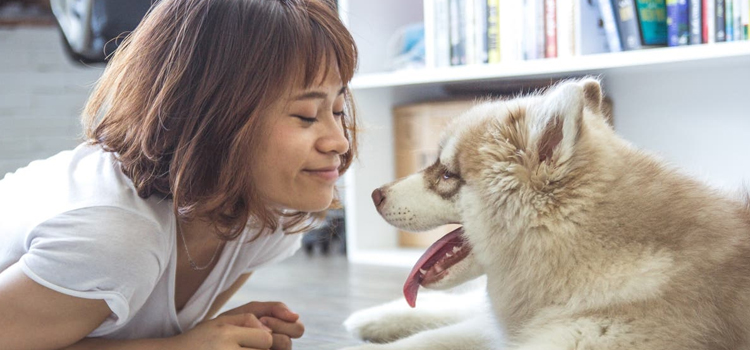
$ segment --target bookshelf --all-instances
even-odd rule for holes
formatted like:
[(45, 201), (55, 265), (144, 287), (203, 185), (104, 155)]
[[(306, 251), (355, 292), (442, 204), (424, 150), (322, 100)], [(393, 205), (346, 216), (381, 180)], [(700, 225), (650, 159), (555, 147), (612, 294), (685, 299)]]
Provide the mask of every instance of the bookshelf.
[(388, 265), (411, 266), (418, 258), (422, 251), (399, 248), (397, 244), (397, 231), (386, 223), (376, 212), (370, 198), (370, 191), (395, 179), (391, 108), (408, 103), (446, 98), (457, 91), (487, 90), (493, 87), (542, 79), (554, 79), (592, 74), (601, 76), (605, 93), (613, 99), (615, 130), (637, 146), (657, 154), (685, 171), (696, 175), (717, 187), (734, 188), (750, 181), (750, 159), (744, 150), (750, 149), (750, 105), (747, 101), (750, 79), (750, 42), (734, 42), (665, 48), (659, 48), (552, 59), (389, 72), (382, 68), (386, 59), (385, 48), (390, 38), (401, 26), (422, 21), (422, 1), (385, 0), (379, 1), (340, 0), (340, 12), (357, 42), (360, 53), (360, 64), (358, 72), (351, 84), (361, 124), (360, 157), (344, 177), (348, 255), (351, 262)]

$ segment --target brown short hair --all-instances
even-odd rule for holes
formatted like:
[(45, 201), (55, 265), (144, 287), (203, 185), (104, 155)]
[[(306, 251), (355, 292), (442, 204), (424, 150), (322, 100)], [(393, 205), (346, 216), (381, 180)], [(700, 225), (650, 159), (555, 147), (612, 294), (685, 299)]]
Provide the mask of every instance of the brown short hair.
[[(354, 41), (330, 2), (322, 0), (163, 0), (155, 5), (133, 33), (127, 37), (114, 55), (87, 104), (83, 116), (87, 140), (117, 155), (123, 172), (132, 180), (139, 195), (144, 198), (154, 195), (174, 199), (175, 214), (184, 219), (205, 218), (216, 224), (222, 238), (235, 239), (253, 218), (265, 228), (276, 230), (280, 213), (262, 203), (259, 192), (245, 172), (260, 138), (263, 111), (284, 94), (292, 84), (302, 81), (306, 88), (315, 83), (314, 79), (332, 69), (330, 62), (335, 62), (343, 83), (349, 84), (357, 64), (357, 52)], [(350, 150), (341, 156), (341, 174), (347, 169), (356, 155), (356, 119), (350, 93), (346, 91), (346, 117), (342, 119), (345, 135), (350, 143)], [(311, 216), (320, 217), (320, 213), (296, 213), (285, 229), (308, 221)]]

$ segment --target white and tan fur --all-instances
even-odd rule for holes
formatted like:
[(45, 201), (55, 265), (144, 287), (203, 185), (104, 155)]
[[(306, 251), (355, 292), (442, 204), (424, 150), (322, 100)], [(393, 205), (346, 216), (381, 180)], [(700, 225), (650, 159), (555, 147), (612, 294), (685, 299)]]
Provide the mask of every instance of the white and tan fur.
[[(463, 311), (429, 312), (431, 302), (419, 303), (417, 309), (408, 310), (404, 302), (357, 312), (344, 323), (348, 329), (364, 339), (386, 344), (366, 344), (351, 349), (514, 349), (681, 350), (692, 349), (729, 350), (750, 349), (750, 209), (746, 198), (728, 196), (676, 171), (654, 157), (635, 148), (615, 134), (601, 113), (602, 91), (597, 79), (567, 81), (538, 94), (514, 99), (482, 103), (456, 119), (443, 135), (439, 160), (426, 170), (380, 188), (385, 198), (378, 210), (388, 222), (405, 230), (421, 231), (452, 222), (462, 223), (473, 254), (456, 266), (438, 287), (451, 287), (486, 273), (487, 304), (482, 297), (473, 296), (474, 303), (462, 304)], [(446, 298), (461, 297), (450, 293)]]

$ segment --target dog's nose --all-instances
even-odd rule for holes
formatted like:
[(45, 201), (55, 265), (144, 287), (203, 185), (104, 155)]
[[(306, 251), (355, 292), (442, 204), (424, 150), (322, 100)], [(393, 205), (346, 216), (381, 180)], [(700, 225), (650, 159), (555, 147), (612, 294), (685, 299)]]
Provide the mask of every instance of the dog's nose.
[(379, 188), (373, 191), (371, 196), (376, 207), (377, 207), (378, 209), (385, 199), (385, 197), (383, 194), (382, 190)]

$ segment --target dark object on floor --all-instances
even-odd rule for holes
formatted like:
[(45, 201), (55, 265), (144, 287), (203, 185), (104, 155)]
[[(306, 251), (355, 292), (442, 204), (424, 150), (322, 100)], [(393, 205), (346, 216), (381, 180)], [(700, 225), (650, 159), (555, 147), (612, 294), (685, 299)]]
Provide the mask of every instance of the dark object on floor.
[(306, 233), (302, 240), (302, 245), (306, 253), (310, 255), (315, 253), (316, 247), (322, 254), (327, 255), (331, 252), (339, 253), (345, 255), (346, 253), (346, 237), (344, 215), (342, 210), (331, 210), (325, 220), (322, 226)]
[(154, 1), (150, 0), (79, 0), (75, 1), (57, 0), (50, 0), (50, 6), (63, 37), (63, 44), (68, 55), (76, 62), (84, 64), (105, 62), (109, 54), (114, 51), (125, 36), (135, 29), (149, 9)]

